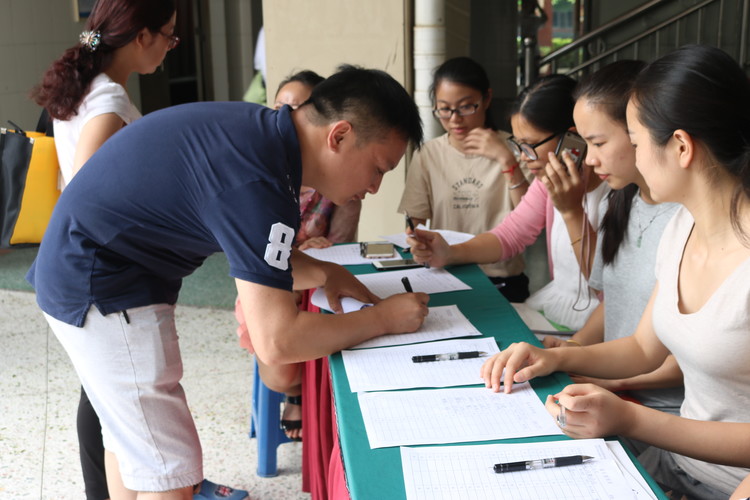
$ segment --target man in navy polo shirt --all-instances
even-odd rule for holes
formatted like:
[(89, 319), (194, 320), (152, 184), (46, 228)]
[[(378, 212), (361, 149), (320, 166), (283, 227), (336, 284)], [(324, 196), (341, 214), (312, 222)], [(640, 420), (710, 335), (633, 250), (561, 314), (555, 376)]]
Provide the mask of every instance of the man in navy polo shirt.
[[(180, 384), (182, 365), (174, 322), (174, 307), (183, 277), (192, 273), (212, 253), (224, 251), (237, 286), (257, 357), (268, 366), (279, 367), (323, 356), (382, 334), (416, 331), (428, 313), (426, 294), (402, 294), (380, 301), (340, 266), (317, 261), (291, 247), (299, 221), (298, 192), (301, 184), (311, 186), (339, 205), (377, 191), (383, 175), (397, 166), (410, 141), (419, 146), (423, 136), (416, 106), (401, 85), (383, 72), (346, 66), (316, 87), (310, 99), (294, 112), (287, 106), (278, 111), (246, 103), (194, 103), (155, 112), (121, 130), (92, 156), (61, 196), (28, 277), (47, 320), (68, 353), (101, 420), (112, 497), (135, 492), (164, 492), (159, 498), (190, 498), (192, 486), (203, 480), (200, 443)], [(353, 314), (319, 315), (298, 311), (291, 291), (325, 285), (332, 303), (344, 294), (378, 304)]]

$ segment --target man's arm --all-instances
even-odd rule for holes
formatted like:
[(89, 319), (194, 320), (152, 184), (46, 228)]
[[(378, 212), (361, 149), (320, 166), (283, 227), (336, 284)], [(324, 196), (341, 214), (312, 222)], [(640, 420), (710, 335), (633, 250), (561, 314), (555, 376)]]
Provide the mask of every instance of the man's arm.
[(322, 314), (300, 311), (294, 301), (292, 292), (237, 279), (236, 284), (252, 343), (259, 358), (268, 365), (286, 364), (320, 358), (383, 334), (412, 332), (418, 329), (427, 314), (428, 295), (420, 293), (414, 294), (399, 294), (359, 311), (346, 314)]

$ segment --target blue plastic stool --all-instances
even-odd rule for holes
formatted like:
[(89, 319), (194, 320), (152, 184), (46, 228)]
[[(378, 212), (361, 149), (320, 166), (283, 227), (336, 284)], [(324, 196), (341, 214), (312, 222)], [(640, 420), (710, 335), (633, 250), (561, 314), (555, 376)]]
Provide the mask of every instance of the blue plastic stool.
[(277, 447), (281, 444), (291, 441), (280, 426), (280, 405), (284, 398), (284, 394), (270, 390), (262, 381), (259, 375), (257, 361), (254, 361), (254, 374), (251, 415), (250, 420), (250, 438), (257, 437), (258, 457), (257, 475), (261, 477), (277, 477)]

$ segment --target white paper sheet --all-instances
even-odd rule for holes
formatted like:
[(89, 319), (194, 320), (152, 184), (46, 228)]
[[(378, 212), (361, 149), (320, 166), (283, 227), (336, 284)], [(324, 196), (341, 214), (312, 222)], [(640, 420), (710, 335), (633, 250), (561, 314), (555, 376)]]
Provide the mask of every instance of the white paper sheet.
[(358, 398), (371, 448), (406, 445), (468, 442), (545, 435), (558, 435), (563, 434), (527, 381), (526, 383), (514, 385), (512, 394), (495, 393), (485, 387), (358, 393)]
[[(426, 228), (422, 223), (416, 227), (419, 229), (429, 230), (435, 232), (440, 233), (449, 245), (462, 243), (471, 239), (475, 236), (473, 234), (449, 230), (434, 230)], [(390, 235), (380, 236), (378, 237), (402, 248), (407, 248), (409, 245), (406, 240), (407, 236), (406, 233), (398, 233)]]
[[(618, 468), (616, 459), (602, 439), (513, 444), (501, 444), (412, 448), (401, 447), (401, 454), (407, 500), (439, 500), (476, 498), (506, 500), (530, 499), (543, 500), (635, 500), (634, 495), (628, 482)], [(596, 459), (581, 465), (496, 474), (493, 469), (493, 464), (583, 454)]]
[[(480, 368), (489, 357), (500, 351), (493, 337), (484, 337), (475, 339), (461, 339), (373, 349), (347, 350), (341, 351), (351, 392), (392, 390), (428, 387), (446, 387), (481, 384), (485, 383), (480, 377)], [(412, 362), (412, 356), (447, 353), (465, 352), (482, 351), (487, 352), (488, 356), (476, 358), (418, 363)]]
[(543, 336), (547, 334), (552, 335), (558, 335), (567, 333), (571, 335), (576, 332), (573, 331), (567, 332), (559, 331), (546, 319), (544, 315), (523, 303), (510, 303), (514, 308), (526, 325), (534, 332)]
[(360, 253), (360, 246), (358, 242), (353, 244), (335, 245), (325, 248), (310, 248), (303, 250), (303, 253), (319, 260), (336, 263), (342, 265), (347, 265), (370, 264), (375, 260), (394, 260), (402, 258), (395, 251), (393, 257), (381, 258), (375, 259), (362, 257)]
[(632, 489), (635, 496), (638, 500), (657, 500), (657, 497), (651, 489), (642, 475), (638, 470), (619, 441), (606, 441), (609, 450), (613, 453), (617, 460), (618, 465), (626, 480)]
[[(471, 289), (470, 287), (444, 269), (431, 269), (420, 268), (414, 269), (380, 272), (376, 273), (356, 275), (356, 278), (366, 285), (371, 292), (381, 298), (386, 298), (392, 295), (405, 292), (404, 286), (401, 281), (402, 277), (407, 276), (414, 292), (423, 292), (428, 294)], [(311, 295), (311, 303), (320, 308), (331, 311), (323, 288), (319, 288)], [(369, 305), (348, 297), (342, 300), (342, 305), (344, 312), (350, 312), (358, 310)]]
[(376, 295), (381, 298), (386, 298), (392, 295), (405, 292), (401, 278), (407, 276), (414, 292), (421, 292), (430, 294), (464, 290), (470, 290), (470, 287), (447, 271), (443, 269), (436, 269), (416, 268), (414, 269), (400, 270), (357, 275), (356, 277), (362, 282)]
[(404, 334), (391, 334), (374, 338), (352, 347), (352, 349), (356, 349), (400, 345), (447, 339), (452, 338), (470, 336), (478, 336), (482, 333), (464, 316), (456, 305), (429, 307), (429, 312), (424, 322), (417, 332)]

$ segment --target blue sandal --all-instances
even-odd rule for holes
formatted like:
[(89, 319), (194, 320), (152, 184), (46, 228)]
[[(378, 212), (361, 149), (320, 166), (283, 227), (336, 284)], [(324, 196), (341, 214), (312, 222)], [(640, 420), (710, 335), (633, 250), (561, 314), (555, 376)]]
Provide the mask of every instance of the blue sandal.
[(199, 485), (199, 489), (193, 496), (194, 500), (241, 500), (249, 498), (249, 494), (246, 490), (236, 489), (223, 485), (219, 485), (208, 480), (204, 479)]

